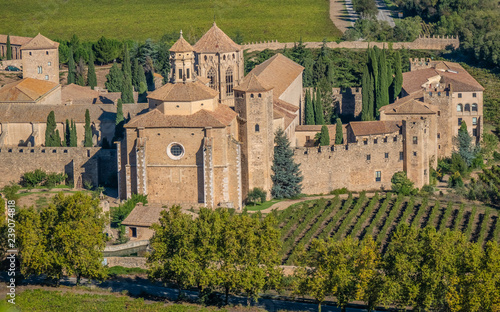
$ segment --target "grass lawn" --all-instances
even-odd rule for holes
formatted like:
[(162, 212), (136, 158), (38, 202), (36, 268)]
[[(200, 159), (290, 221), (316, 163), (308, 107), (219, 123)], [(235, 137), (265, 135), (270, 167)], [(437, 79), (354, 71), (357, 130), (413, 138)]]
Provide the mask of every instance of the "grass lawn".
[(253, 205), (252, 203), (244, 207), (246, 207), (248, 211), (257, 211), (264, 210), (270, 207), (274, 204), (279, 202), (283, 200), (284, 199), (272, 199), (274, 200), (267, 201), (261, 204), (260, 203)]
[(81, 39), (95, 41), (103, 35), (109, 38), (143, 40), (148, 38), (160, 39), (163, 34), (177, 32), (181, 29), (184, 31), (184, 37), (193, 42), (211, 27), (215, 15), (217, 23), (229, 36), (234, 36), (239, 29), (245, 42), (269, 40), (290, 41), (297, 41), (302, 37), (304, 41), (322, 41), (325, 37), (331, 41), (338, 38), (342, 35), (329, 18), (329, 0), (262, 0), (258, 1), (246, 0), (186, 0), (182, 1), (164, 0), (135, 1), (131, 0), (109, 0), (105, 1), (85, 0), (74, 1), (52, 0), (41, 1), (35, 0), (12, 0), (3, 2), (0, 17), (1, 33), (23, 36), (34, 36), (39, 32), (53, 39), (68, 39), (76, 33)]

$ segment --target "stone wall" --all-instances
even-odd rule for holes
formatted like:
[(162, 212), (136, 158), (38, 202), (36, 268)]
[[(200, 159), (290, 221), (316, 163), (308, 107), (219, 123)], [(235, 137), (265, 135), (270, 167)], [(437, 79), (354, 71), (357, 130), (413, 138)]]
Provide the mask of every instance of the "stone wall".
[[(339, 43), (335, 42), (328, 42), (327, 45), (329, 48), (366, 49), (369, 45), (370, 47), (377, 46), (380, 48), (387, 47), (391, 44), (393, 49), (403, 49), (401, 48), (416, 50), (422, 49), (423, 50), (443, 50), (450, 46), (454, 47), (455, 49), (459, 47), (460, 43), (457, 36), (421, 36), (412, 42), (395, 42), (391, 43), (387, 42), (344, 41)], [(248, 52), (257, 51), (261, 51), (265, 49), (276, 50), (280, 50), (286, 47), (291, 48), (297, 43), (292, 42), (284, 43), (278, 42), (276, 39), (271, 41), (257, 42), (246, 43), (242, 46), (244, 50), (248, 50)], [(304, 45), (308, 48), (320, 48), (323, 43), (321, 42), (305, 42)]]
[[(8, 66), (14, 66), (20, 69), (22, 69), (22, 59), (14, 59), (10, 60), (2, 60), (0, 61), (1, 65), (0, 67), (0, 71), (2, 71)], [(12, 72), (12, 73), (16, 73), (16, 72)], [(17, 73), (21, 73), (19, 72), (17, 72)]]
[(0, 188), (6, 185), (11, 181), (20, 182), (22, 175), (26, 172), (33, 171), (40, 168), (48, 172), (66, 173), (69, 179), (75, 181), (75, 186), (81, 187), (86, 180), (91, 181), (94, 186), (101, 185), (116, 185), (116, 150), (103, 149), (96, 147), (91, 148), (77, 147), (2, 147), (0, 150)]
[(125, 267), (128, 268), (136, 268), (147, 269), (146, 264), (146, 258), (144, 257), (106, 257), (105, 260), (108, 267), (119, 266)]
[[(345, 187), (352, 191), (391, 189), (391, 177), (395, 172), (403, 170), (403, 160), (400, 160), (400, 154), (403, 150), (403, 138), (401, 134), (391, 138), (390, 136), (385, 144), (382, 136), (373, 136), (366, 145), (362, 142), (337, 145), (332, 147), (312, 148), (298, 148), (294, 150), (294, 159), (300, 166), (304, 179), (302, 183), (304, 194), (313, 194), (328, 193), (333, 190)], [(381, 181), (376, 181), (376, 171), (381, 173)], [(376, 145), (374, 142), (374, 138), (378, 138)]]

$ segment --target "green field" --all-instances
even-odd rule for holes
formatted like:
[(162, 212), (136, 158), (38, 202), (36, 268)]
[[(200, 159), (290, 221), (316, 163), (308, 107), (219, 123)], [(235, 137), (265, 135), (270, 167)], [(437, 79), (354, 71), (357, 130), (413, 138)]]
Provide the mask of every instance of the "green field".
[(205, 0), (185, 0), (181, 1), (165, 0), (136, 1), (130, 0), (106, 0), (102, 1), (92, 0), (13, 0), (3, 1), (0, 17), (0, 33), (23, 36), (33, 36), (40, 32), (50, 38), (69, 39), (74, 33), (84, 40), (95, 41), (101, 36), (118, 39), (144, 40), (148, 38), (159, 39), (165, 34), (182, 30), (189, 41), (193, 42), (210, 28), (215, 15), (218, 26), (230, 36), (234, 36), (239, 29), (245, 42), (269, 40), (278, 40), (282, 42), (297, 41), (302, 37), (306, 41), (334, 40), (342, 35), (329, 18), (329, 0)]

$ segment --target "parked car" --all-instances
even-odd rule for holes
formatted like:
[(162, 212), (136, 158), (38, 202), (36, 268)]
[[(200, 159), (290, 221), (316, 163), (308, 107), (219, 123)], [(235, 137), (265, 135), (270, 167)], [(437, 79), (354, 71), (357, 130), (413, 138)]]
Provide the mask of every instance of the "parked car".
[(20, 71), (22, 70), (17, 67), (13, 66), (8, 66), (4, 69), (7, 71), (14, 71), (18, 72), (16, 71)]

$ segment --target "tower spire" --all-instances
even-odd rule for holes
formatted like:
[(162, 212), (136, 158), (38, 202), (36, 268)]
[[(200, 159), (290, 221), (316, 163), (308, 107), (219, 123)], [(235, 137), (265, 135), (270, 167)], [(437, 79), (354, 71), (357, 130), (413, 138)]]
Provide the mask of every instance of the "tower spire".
[(180, 38), (183, 38), (183, 32), (181, 28), (180, 33)]

